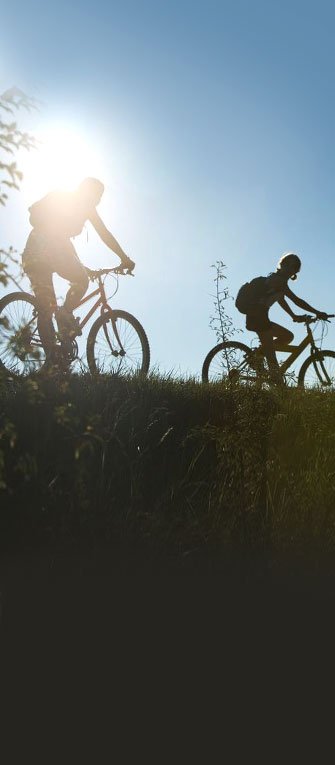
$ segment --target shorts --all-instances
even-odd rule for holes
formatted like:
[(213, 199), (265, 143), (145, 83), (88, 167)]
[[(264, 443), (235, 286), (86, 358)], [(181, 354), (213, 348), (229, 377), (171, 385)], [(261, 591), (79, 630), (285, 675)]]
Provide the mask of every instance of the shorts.
[(246, 328), (251, 331), (259, 332), (263, 332), (272, 329), (272, 324), (268, 316), (268, 307), (263, 305), (252, 306), (252, 310), (249, 311), (246, 316)]
[(28, 238), (22, 257), (23, 269), (29, 278), (40, 307), (53, 310), (57, 303), (53, 285), (53, 272), (57, 274), (66, 280), (84, 294), (88, 285), (88, 279), (86, 270), (79, 260), (74, 247), (70, 240), (63, 237), (49, 236), (33, 229)]
[[(62, 270), (69, 270), (78, 268), (78, 263), (82, 268), (74, 247), (70, 240), (65, 238), (54, 235), (48, 235), (35, 229), (30, 232), (22, 257), (23, 268), (27, 273), (36, 271), (37, 273), (43, 270), (52, 273), (58, 273)], [(72, 279), (67, 274), (64, 278)]]

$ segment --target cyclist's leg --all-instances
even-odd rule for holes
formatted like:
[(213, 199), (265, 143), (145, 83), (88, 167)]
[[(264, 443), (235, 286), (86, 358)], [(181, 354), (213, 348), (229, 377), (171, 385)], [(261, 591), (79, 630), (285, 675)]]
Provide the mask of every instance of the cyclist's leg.
[(88, 285), (88, 278), (86, 270), (80, 261), (70, 240), (63, 240), (59, 245), (58, 250), (53, 260), (56, 273), (63, 278), (70, 282), (70, 287), (67, 293), (63, 306), (58, 310), (57, 315), (58, 328), (64, 340), (69, 337), (81, 334), (77, 321), (74, 317), (72, 312), (86, 292)]
[(269, 330), (259, 331), (257, 333), (259, 337), (262, 347), (264, 355), (268, 363), (270, 373), (277, 377), (280, 372), (279, 366), (275, 351), (275, 346), (272, 331), (270, 328)]
[(257, 305), (250, 312), (246, 317), (246, 328), (251, 331), (255, 331), (259, 337), (263, 352), (268, 364), (270, 375), (275, 382), (282, 382), (283, 380), (280, 370), (275, 351), (274, 336), (278, 339), (278, 332), (282, 342), (287, 341), (282, 339), (284, 335), (278, 330), (282, 329), (284, 333), (285, 329), (271, 322), (268, 317), (268, 310), (265, 306)]
[(70, 286), (64, 302), (64, 307), (70, 314), (78, 304), (88, 288), (88, 278), (86, 270), (80, 261), (77, 255), (74, 247), (70, 240), (61, 243), (61, 248), (54, 259), (54, 266), (55, 272), (63, 278), (70, 282)]
[(52, 315), (57, 305), (52, 278), (52, 271), (45, 252), (45, 238), (40, 238), (33, 229), (28, 239), (23, 255), (23, 268), (29, 279), (31, 284), (32, 290), (36, 298), (38, 309), (38, 317), (37, 324), (41, 342), (45, 351), (47, 358), (52, 357), (56, 346), (56, 338), (52, 319)]
[(287, 345), (295, 338), (292, 332), (286, 328), (274, 322), (270, 322), (271, 328), (269, 331), (264, 333), (265, 337), (260, 338), (264, 350), (264, 354), (268, 362), (270, 374), (273, 380), (277, 384), (284, 384), (284, 379), (280, 369), (276, 355), (276, 346)]
[(56, 341), (56, 337), (52, 317), (54, 311), (57, 305), (52, 280), (52, 274), (43, 273), (37, 276), (33, 275), (29, 276), (36, 299), (38, 310), (38, 318), (37, 323), (40, 339), (46, 354), (47, 358), (51, 358), (55, 355)]
[(295, 335), (291, 331), (284, 327), (272, 321), (270, 322), (273, 335), (274, 343), (275, 347), (282, 344), (287, 345), (293, 341)]

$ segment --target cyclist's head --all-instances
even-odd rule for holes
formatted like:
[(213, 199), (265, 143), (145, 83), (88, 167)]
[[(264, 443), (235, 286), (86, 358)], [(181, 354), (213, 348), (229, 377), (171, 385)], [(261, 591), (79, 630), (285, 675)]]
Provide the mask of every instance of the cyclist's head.
[(104, 191), (104, 185), (97, 179), (88, 177), (83, 180), (78, 186), (77, 191), (83, 199), (92, 202), (96, 205), (99, 203), (101, 198)]
[(287, 253), (282, 256), (277, 265), (277, 271), (282, 271), (286, 275), (293, 280), (296, 280), (297, 274), (300, 270), (301, 266), (301, 260), (296, 254), (292, 253)]

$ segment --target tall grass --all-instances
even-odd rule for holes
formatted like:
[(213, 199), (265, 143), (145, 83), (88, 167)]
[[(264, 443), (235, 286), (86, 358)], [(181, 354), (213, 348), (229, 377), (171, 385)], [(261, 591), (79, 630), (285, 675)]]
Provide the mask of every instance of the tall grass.
[(155, 377), (128, 379), (84, 375), (55, 380), (1, 381), (0, 398), (1, 415), (0, 474), (1, 512), (0, 516), (1, 552), (36, 548), (52, 554), (55, 550), (102, 549), (125, 556), (139, 555), (158, 564), (217, 571), (253, 557), (271, 570), (287, 559), (315, 570), (332, 564), (335, 554), (335, 396), (330, 392), (291, 389), (270, 391), (202, 385), (194, 381)]

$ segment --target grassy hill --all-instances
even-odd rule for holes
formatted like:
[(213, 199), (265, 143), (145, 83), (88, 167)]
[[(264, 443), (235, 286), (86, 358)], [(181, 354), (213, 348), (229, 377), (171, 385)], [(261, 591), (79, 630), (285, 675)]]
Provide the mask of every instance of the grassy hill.
[(86, 375), (58, 380), (1, 380), (0, 397), (1, 424), (0, 461), (1, 502), (0, 533), (2, 556), (37, 551), (47, 556), (74, 555), (84, 550), (99, 558), (116, 559), (124, 564), (139, 559), (147, 566), (207, 572), (231, 570), (251, 560), (272, 571), (291, 561), (312, 571), (331, 570), (335, 555), (335, 396), (330, 392), (291, 389), (270, 391), (202, 385), (195, 382), (152, 377), (148, 379), (92, 378)]

